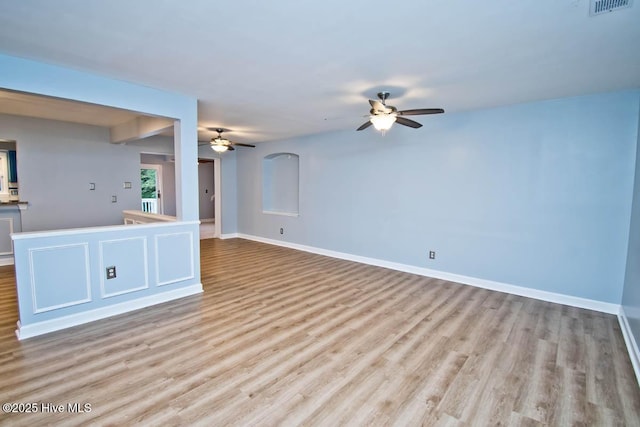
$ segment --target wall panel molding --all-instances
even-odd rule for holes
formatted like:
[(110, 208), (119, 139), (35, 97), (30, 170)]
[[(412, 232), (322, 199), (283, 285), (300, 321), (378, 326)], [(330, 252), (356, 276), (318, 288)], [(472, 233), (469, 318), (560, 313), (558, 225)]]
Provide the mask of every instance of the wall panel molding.
[[(148, 271), (149, 270), (148, 263), (147, 238), (143, 236), (135, 237), (118, 239), (102, 240), (99, 243), (99, 268), (101, 295), (102, 298), (107, 298), (125, 294), (149, 288)], [(143, 283), (139, 284), (133, 284), (129, 287), (116, 292), (107, 292), (107, 281), (105, 271), (107, 266), (112, 264), (110, 263), (105, 263), (105, 256), (104, 251), (105, 245), (114, 244), (118, 244), (132, 241), (139, 241), (142, 246), (142, 262), (136, 265), (140, 268), (144, 277)], [(127, 255), (132, 255), (130, 251)]]
[[(34, 314), (41, 313), (67, 307), (86, 303), (91, 301), (91, 285), (89, 251), (89, 244), (86, 242), (74, 244), (61, 245), (32, 248), (28, 250), (29, 258), (29, 270), (33, 309)], [(82, 266), (85, 272), (80, 272), (84, 281), (84, 289), (86, 292), (82, 297), (61, 302), (56, 304), (39, 306), (38, 295), (40, 293), (41, 301), (48, 290), (50, 294), (51, 280), (45, 280), (51, 278), (68, 280), (68, 275), (72, 273), (71, 266)], [(52, 265), (45, 263), (42, 265), (43, 271), (39, 273), (38, 268), (37, 254), (47, 252), (69, 252), (74, 248), (82, 248), (82, 257), (78, 259), (73, 259), (74, 254), (68, 253), (65, 257), (67, 261), (65, 264)], [(46, 282), (39, 291), (38, 287), (40, 279)], [(68, 272), (66, 277), (62, 272)], [(71, 277), (71, 279), (78, 279), (79, 277)]]
[[(164, 286), (192, 279), (196, 276), (194, 267), (196, 260), (194, 259), (193, 242), (194, 241), (193, 232), (188, 232), (179, 232), (175, 233), (159, 234), (155, 236), (155, 264), (156, 286)], [(164, 248), (163, 240), (169, 245)], [(168, 259), (168, 254), (172, 254), (171, 259)], [(179, 259), (180, 256), (186, 256), (186, 258)], [(187, 240), (181, 242), (182, 238)], [(181, 247), (187, 250), (180, 250)]]

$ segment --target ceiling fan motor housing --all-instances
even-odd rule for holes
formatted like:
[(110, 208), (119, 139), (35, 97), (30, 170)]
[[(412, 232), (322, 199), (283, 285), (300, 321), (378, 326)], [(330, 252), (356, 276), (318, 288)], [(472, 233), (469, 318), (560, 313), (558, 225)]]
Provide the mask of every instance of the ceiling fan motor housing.
[(359, 131), (363, 130), (372, 125), (378, 130), (384, 132), (389, 129), (394, 123), (413, 128), (419, 128), (423, 125), (413, 120), (409, 119), (405, 116), (437, 114), (444, 113), (444, 109), (440, 108), (427, 108), (413, 109), (398, 111), (396, 107), (392, 106), (386, 106), (385, 101), (389, 98), (390, 92), (382, 91), (377, 94), (380, 101), (374, 100), (368, 100), (371, 106), (370, 113), (370, 119), (355, 130)]

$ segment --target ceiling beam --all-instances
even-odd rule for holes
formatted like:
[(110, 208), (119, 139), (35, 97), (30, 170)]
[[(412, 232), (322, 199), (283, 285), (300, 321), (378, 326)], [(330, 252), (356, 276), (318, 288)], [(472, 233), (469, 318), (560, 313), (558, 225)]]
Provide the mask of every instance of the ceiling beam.
[(111, 143), (118, 144), (129, 142), (134, 140), (141, 139), (160, 134), (161, 133), (173, 128), (174, 122), (172, 119), (152, 117), (145, 116), (141, 116), (132, 120), (110, 128), (110, 139)]

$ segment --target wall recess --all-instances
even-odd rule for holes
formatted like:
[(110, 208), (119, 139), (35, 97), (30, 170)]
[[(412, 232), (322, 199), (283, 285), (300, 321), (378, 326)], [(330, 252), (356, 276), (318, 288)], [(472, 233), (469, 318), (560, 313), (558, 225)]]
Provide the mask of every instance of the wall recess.
[(297, 216), (299, 213), (299, 156), (293, 153), (275, 153), (264, 157), (262, 163), (262, 208), (264, 213), (285, 215), (290, 216)]

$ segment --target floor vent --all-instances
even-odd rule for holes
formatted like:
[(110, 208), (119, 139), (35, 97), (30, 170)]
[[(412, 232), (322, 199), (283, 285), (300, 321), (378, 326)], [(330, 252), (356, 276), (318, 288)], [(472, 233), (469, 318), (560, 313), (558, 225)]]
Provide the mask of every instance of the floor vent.
[(608, 13), (617, 10), (625, 8), (631, 7), (633, 0), (591, 0), (590, 5), (590, 15), (593, 16)]

